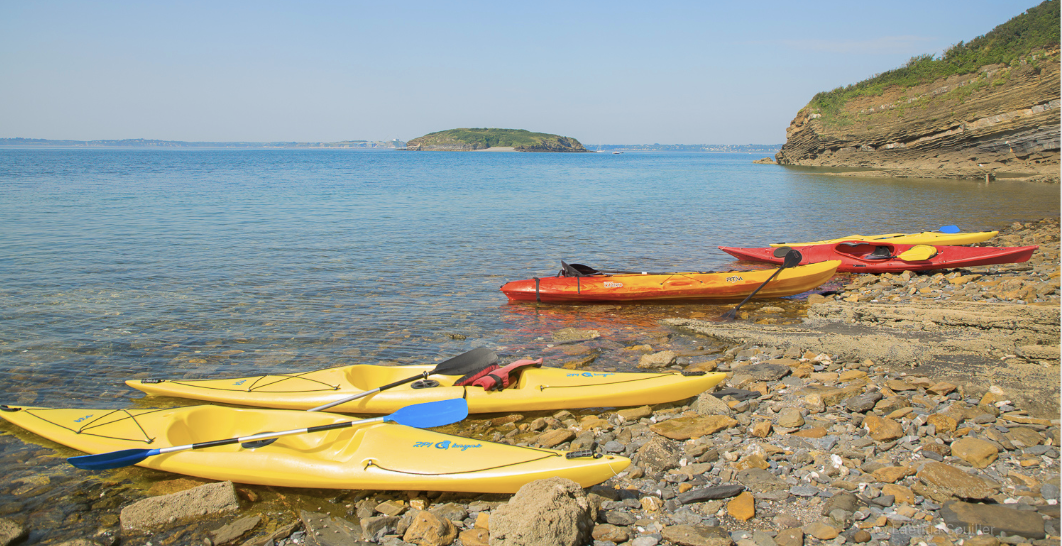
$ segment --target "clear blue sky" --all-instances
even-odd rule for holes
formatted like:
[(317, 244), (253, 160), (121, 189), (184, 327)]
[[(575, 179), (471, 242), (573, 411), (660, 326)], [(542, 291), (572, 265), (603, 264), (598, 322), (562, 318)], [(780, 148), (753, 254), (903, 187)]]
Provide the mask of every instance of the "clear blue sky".
[(843, 1), (815, 2), (505, 2), (339, 2), (72, 2), (0, 2), (0, 136), (77, 140), (139, 138), (194, 141), (314, 141), (410, 139), (430, 132), (458, 127), (520, 128), (572, 136), (587, 144), (686, 143), (782, 143), (788, 123), (815, 93), (858, 81), (899, 66), (916, 54), (939, 53), (959, 40), (968, 41), (1038, 3), (1033, 0), (900, 0), (884, 3)]

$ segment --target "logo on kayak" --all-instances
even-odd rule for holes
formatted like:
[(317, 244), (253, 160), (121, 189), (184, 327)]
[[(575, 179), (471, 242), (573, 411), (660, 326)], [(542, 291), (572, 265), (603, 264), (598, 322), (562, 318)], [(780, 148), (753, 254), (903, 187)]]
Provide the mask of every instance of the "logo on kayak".
[(731, 283), (743, 281), (743, 278), (740, 276), (731, 276), (733, 277), (728, 277), (726, 278), (726, 282), (731, 282)]
[(92, 417), (94, 415), (90, 414), (74, 420), (75, 423), (79, 423), (84, 421)]
[(459, 444), (447, 440), (445, 441), (437, 442), (433, 444), (432, 442), (419, 442), (415, 443), (414, 448), (421, 448), (419, 447), (429, 448), (433, 446), (437, 449), (447, 450), (454, 449), (458, 449), (464, 451), (470, 448), (478, 448), (482, 447), (482, 444)]
[(241, 385), (247, 381), (247, 379), (243, 379), (232, 384), (235, 385), (237, 385), (235, 386)]
[(613, 373), (608, 373), (586, 372), (580, 373), (571, 373), (567, 374), (567, 377), (608, 377), (615, 374)]
[(619, 288), (624, 286), (623, 283), (611, 281), (603, 281), (603, 286), (607, 288)]

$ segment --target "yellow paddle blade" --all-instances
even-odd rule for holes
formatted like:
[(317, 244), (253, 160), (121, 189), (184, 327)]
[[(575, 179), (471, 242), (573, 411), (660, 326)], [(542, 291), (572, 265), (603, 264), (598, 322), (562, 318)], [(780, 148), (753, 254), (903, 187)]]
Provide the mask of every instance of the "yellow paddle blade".
[(896, 256), (901, 260), (906, 261), (922, 261), (927, 260), (933, 257), (937, 254), (937, 250), (935, 247), (928, 245), (917, 245), (912, 247), (908, 250)]

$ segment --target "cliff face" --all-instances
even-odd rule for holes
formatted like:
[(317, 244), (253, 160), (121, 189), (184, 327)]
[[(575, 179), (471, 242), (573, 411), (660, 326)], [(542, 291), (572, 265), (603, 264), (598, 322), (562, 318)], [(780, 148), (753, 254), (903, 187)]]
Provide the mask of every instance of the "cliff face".
[(825, 116), (810, 105), (799, 112), (787, 130), (787, 142), (775, 157), (781, 165), (875, 168), (890, 171), (879, 175), (952, 178), (983, 178), (987, 175), (1025, 176), (1057, 182), (1059, 178), (1060, 126), (1060, 75), (1059, 50), (1037, 53), (1012, 64), (983, 66), (978, 73), (955, 76), (912, 87), (889, 86), (881, 96), (857, 98), (843, 105), (839, 111)]

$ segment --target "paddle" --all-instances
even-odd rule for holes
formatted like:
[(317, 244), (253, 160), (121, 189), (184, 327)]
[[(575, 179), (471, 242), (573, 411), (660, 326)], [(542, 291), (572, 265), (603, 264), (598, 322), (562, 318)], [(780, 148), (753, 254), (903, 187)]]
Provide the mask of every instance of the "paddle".
[(367, 391), (344, 398), (307, 410), (312, 412), (319, 411), (367, 396), (391, 388), (420, 379), (425, 379), (430, 375), (457, 375), (461, 376), (478, 371), (498, 362), (498, 356), (489, 349), (480, 347), (447, 360), (437, 365), (435, 369)]
[(339, 429), (377, 422), (393, 422), (416, 428), (426, 428), (446, 425), (460, 421), (468, 415), (467, 401), (460, 398), (409, 405), (390, 415), (355, 421), (350, 421), (277, 432), (266, 432), (244, 437), (233, 438), (155, 449), (129, 449), (106, 453), (73, 457), (66, 460), (77, 468), (93, 470), (113, 469), (133, 465), (151, 456), (180, 451), (255, 441), (262, 439)]
[(945, 226), (941, 226), (938, 231), (942, 233), (951, 234), (959, 233), (961, 231), (960, 228), (954, 225), (947, 225)]
[(783, 263), (773, 274), (734, 308), (723, 314), (720, 318), (727, 321), (731, 321), (735, 319), (739, 309), (785, 268), (795, 266), (799, 264), (803, 258), (799, 251), (788, 247), (779, 247), (773, 253), (777, 257), (784, 253)]

